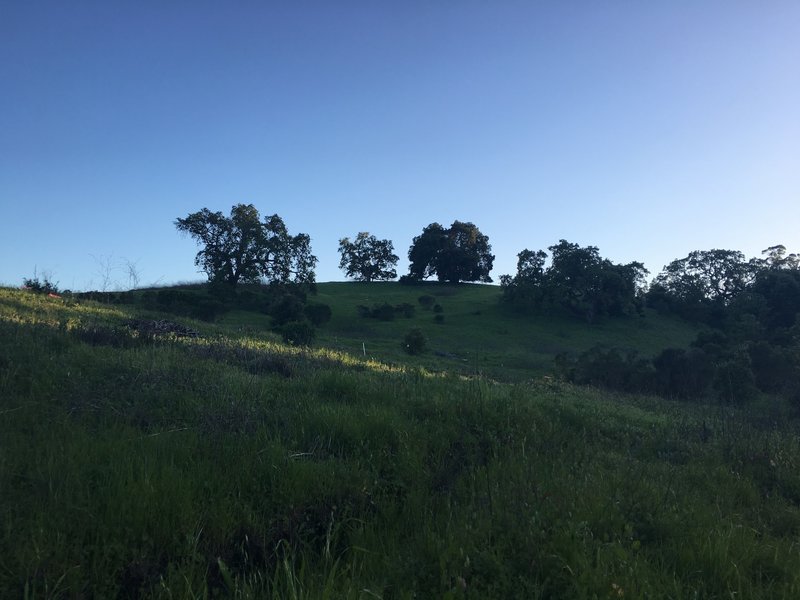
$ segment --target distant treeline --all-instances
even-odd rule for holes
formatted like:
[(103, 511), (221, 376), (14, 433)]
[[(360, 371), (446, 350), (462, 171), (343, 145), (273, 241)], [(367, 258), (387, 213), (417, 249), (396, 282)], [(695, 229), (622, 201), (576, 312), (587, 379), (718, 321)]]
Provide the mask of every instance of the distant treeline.
[(740, 252), (723, 250), (697, 251), (668, 265), (642, 297), (645, 304), (663, 313), (670, 313), (708, 326), (687, 349), (668, 348), (653, 359), (646, 359), (618, 349), (596, 348), (579, 356), (562, 355), (557, 362), (560, 373), (572, 382), (598, 385), (623, 391), (655, 393), (678, 398), (704, 397), (712, 394), (724, 402), (740, 402), (754, 398), (760, 392), (784, 397), (800, 409), (800, 260), (796, 254), (788, 254), (782, 245), (765, 249), (763, 258), (746, 260)]

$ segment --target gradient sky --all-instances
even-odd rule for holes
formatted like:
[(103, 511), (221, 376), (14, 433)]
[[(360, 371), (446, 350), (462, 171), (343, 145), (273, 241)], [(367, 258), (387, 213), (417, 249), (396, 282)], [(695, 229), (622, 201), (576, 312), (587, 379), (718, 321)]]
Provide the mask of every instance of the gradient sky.
[[(203, 279), (192, 262), (198, 246), (175, 230), (173, 221), (203, 207), (228, 213), (234, 203), (254, 203), (263, 215), (279, 213), (292, 233), (307, 232), (318, 260), (317, 281), (344, 280), (338, 268), (337, 239), (364, 231), (393, 240), (403, 274), (410, 240), (431, 222), (473, 221), (490, 238), (496, 258), (492, 277), (514, 272), (519, 250), (545, 248), (561, 239), (596, 247), (613, 262), (643, 261), (654, 276), (665, 264), (696, 249), (734, 248), (753, 256), (777, 242), (800, 251), (800, 2), (608, 1), (488, 1), (84, 2), (0, 1), (0, 283), (17, 285), (35, 270), (74, 290), (100, 288), (102, 271), (127, 259), (136, 264), (143, 284)], [(128, 280), (122, 269), (112, 272), (115, 286), (126, 287)]]

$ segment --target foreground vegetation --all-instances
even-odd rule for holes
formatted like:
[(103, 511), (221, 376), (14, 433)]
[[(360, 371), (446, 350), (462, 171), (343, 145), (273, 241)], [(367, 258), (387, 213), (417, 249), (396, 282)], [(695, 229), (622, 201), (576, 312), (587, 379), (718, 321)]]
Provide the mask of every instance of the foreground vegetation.
[[(737, 407), (680, 402), (573, 387), (545, 377), (513, 377), (505, 384), (479, 376), (481, 362), (434, 374), (414, 358), (406, 369), (396, 340), (391, 361), (379, 360), (383, 326), (405, 331), (405, 321), (344, 320), (336, 304), (351, 305), (345, 290), (321, 288), (319, 298), (333, 306), (333, 320), (318, 334), (318, 349), (304, 350), (286, 345), (242, 312), (227, 313), (216, 325), (166, 314), (185, 327), (150, 326), (165, 317), (136, 305), (103, 305), (0, 289), (0, 597), (60, 597), (485, 598), (796, 598), (800, 593), (800, 448), (795, 415), (778, 403)], [(467, 333), (442, 334), (448, 345), (486, 338), (480, 352), (493, 357), (491, 331), (502, 319), (455, 296), (439, 298), (447, 320), (436, 324), (432, 313), (418, 310), (413, 319), (443, 330), (458, 320), (486, 323)], [(609, 323), (592, 332), (612, 331), (622, 339), (636, 329)], [(360, 356), (346, 345), (368, 339), (378, 348)], [(511, 327), (504, 337), (521, 345), (524, 335)], [(487, 361), (499, 376), (506, 369)], [(374, 300), (395, 303), (390, 294)], [(542, 337), (554, 331), (541, 324)]]

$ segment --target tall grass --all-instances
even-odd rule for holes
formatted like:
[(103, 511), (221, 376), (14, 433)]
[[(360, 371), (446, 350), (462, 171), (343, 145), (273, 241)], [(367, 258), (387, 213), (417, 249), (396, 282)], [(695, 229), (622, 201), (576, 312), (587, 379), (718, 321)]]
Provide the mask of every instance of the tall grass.
[(800, 445), (794, 421), (733, 409), (610, 394), (538, 379), (516, 385), (371, 363), (329, 350), (299, 350), (273, 343), (268, 336), (224, 336), (224, 328), (194, 324), (205, 333), (204, 339), (141, 338), (123, 326), (128, 313), (0, 289), (0, 597), (327, 598), (731, 598), (794, 598), (800, 596)]

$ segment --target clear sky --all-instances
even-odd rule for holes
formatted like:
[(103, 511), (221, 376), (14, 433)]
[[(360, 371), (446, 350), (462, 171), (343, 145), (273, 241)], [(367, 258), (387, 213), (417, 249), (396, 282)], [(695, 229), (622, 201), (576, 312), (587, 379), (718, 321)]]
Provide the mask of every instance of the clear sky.
[[(426, 1), (88, 2), (0, 1), (0, 283), (16, 285), (36, 270), (72, 290), (99, 288), (103, 269), (128, 260), (136, 264), (143, 284), (203, 279), (192, 262), (198, 247), (175, 230), (173, 220), (205, 207), (227, 213), (234, 203), (254, 203), (263, 215), (279, 213), (292, 233), (307, 232), (318, 260), (317, 281), (343, 280), (338, 264), (337, 239), (364, 231), (393, 240), (403, 274), (410, 240), (431, 222), (473, 221), (490, 239), (496, 259), (492, 277), (514, 272), (519, 250), (545, 248), (561, 239), (599, 247), (602, 255), (616, 262), (643, 261), (654, 275), (667, 263), (696, 249), (735, 248), (751, 256), (778, 242), (800, 251), (800, 1), (749, 1)], [(127, 286), (126, 273), (116, 270), (114, 285)]]

